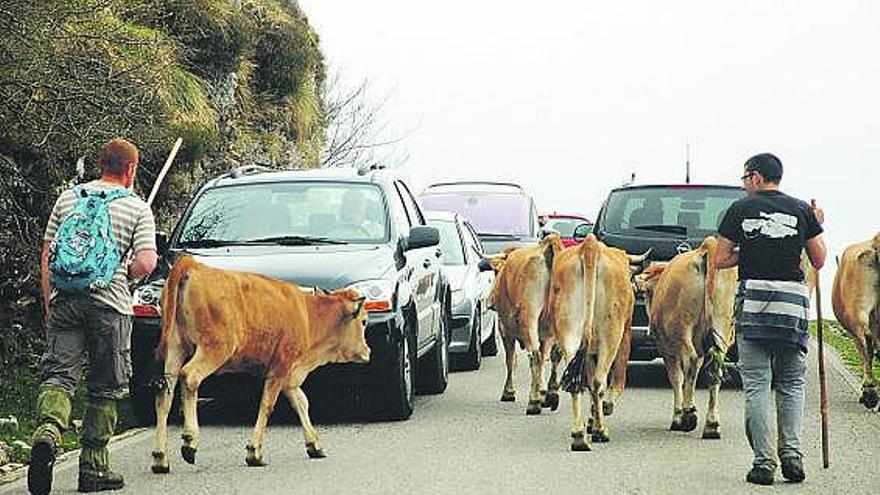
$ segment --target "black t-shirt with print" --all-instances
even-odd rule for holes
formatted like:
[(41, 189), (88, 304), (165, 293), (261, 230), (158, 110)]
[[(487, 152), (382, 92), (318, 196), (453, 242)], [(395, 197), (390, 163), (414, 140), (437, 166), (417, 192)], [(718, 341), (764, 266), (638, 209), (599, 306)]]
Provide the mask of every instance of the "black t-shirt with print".
[(804, 281), (804, 274), (800, 267), (800, 257), (806, 241), (822, 233), (823, 229), (819, 224), (810, 206), (804, 202), (778, 191), (761, 191), (754, 195), (743, 198), (732, 204), (726, 213), (719, 227), (719, 234), (740, 246), (739, 259), (739, 280), (755, 279), (766, 280)]

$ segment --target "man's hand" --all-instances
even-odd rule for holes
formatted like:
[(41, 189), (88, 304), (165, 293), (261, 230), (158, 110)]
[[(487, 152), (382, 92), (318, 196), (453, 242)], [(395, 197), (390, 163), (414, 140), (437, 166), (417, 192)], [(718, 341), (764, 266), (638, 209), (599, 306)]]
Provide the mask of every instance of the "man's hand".
[(723, 236), (719, 236), (715, 256), (715, 263), (718, 269), (723, 269), (733, 267), (738, 265), (739, 252), (736, 245), (731, 241)]

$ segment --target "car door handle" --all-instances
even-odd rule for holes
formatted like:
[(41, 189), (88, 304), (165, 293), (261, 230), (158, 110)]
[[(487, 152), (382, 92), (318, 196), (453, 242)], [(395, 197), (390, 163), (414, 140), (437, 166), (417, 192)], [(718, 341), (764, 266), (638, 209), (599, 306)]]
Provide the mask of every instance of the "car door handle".
[(442, 250), (438, 248), (435, 252), (435, 256), (438, 258), (440, 258), (442, 255)]
[(423, 267), (427, 269), (428, 268), (430, 268), (432, 264), (430, 259), (425, 259), (423, 263)]

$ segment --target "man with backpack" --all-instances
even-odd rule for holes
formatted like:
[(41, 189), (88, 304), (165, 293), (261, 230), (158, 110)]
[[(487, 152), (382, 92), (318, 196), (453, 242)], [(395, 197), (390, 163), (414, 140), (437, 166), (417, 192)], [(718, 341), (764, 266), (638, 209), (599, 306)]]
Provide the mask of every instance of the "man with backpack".
[(84, 369), (84, 355), (88, 356), (86, 379), (87, 398), (81, 433), (78, 491), (86, 492), (121, 489), (124, 485), (122, 476), (110, 471), (107, 444), (115, 429), (117, 401), (125, 396), (131, 371), (130, 352), (132, 304), (128, 281), (145, 277), (155, 268), (157, 260), (154, 217), (148, 204), (131, 192), (138, 165), (138, 149), (128, 141), (118, 138), (107, 143), (99, 156), (101, 178), (64, 191), (56, 201), (47, 224), (41, 258), (42, 287), (48, 344), (41, 361), (41, 385), (37, 403), (41, 424), (35, 432), (28, 475), (29, 490), (34, 494), (50, 493), (56, 452), (63, 431), (69, 428), (72, 397)]

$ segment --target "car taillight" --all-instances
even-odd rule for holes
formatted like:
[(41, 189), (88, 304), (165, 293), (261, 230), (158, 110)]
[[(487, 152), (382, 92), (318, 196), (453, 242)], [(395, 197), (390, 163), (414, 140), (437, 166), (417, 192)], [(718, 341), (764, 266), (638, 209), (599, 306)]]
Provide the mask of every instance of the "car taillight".
[(133, 306), (133, 312), (136, 317), (151, 317), (156, 318), (160, 317), (159, 307), (155, 305), (139, 304)]

